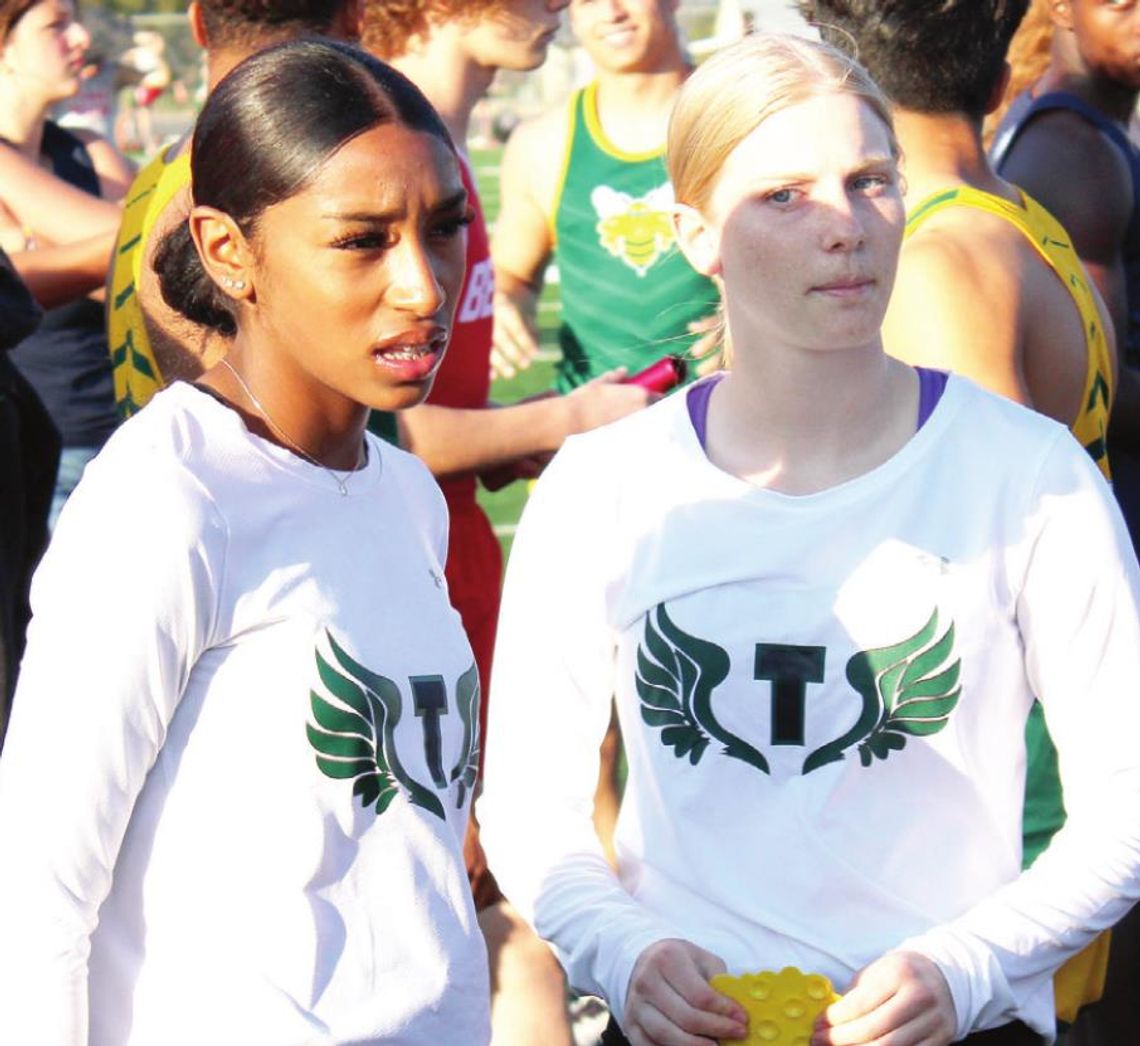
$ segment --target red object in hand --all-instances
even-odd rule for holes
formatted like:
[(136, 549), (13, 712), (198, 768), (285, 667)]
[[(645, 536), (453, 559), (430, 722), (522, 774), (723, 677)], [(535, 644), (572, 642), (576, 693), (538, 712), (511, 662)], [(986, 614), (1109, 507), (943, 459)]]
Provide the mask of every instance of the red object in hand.
[(687, 365), (684, 359), (667, 355), (639, 372), (626, 378), (625, 383), (636, 384), (653, 392), (666, 393), (683, 382), (687, 375)]

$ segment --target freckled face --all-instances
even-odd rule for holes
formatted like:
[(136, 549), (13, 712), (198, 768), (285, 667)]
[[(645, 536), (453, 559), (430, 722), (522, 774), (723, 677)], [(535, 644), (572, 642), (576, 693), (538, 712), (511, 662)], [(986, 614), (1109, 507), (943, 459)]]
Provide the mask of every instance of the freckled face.
[(465, 270), (466, 228), (471, 215), (455, 155), (439, 138), (395, 124), (384, 124), (358, 135), (333, 154), (302, 191), (264, 211), (253, 234), (251, 319), (280, 351), (281, 375), (316, 398), (341, 397), (379, 410), (396, 410), (415, 405), (425, 397), (444, 354)]
[(905, 219), (890, 130), (866, 103), (852, 95), (831, 93), (797, 103), (768, 117), (730, 153), (714, 188), (707, 217), (718, 242), (717, 268), (723, 280), (730, 328), (748, 334), (747, 343), (826, 351), (876, 344), (894, 279)]

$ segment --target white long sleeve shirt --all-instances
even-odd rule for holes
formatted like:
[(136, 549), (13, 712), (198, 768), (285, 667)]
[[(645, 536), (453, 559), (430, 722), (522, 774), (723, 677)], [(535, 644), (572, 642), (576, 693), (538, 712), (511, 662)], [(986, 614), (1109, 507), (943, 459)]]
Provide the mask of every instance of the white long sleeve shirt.
[[(1135, 559), (1106, 484), (1064, 428), (952, 377), (938, 407), (917, 434), (889, 460), (863, 476), (809, 496), (790, 496), (750, 486), (709, 463), (680, 396), (567, 444), (538, 484), (517, 533), (508, 570), (493, 679), (485, 789), (479, 805), (483, 844), (503, 890), (559, 953), (575, 986), (604, 995), (621, 1018), (632, 967), (647, 944), (666, 938), (684, 938), (723, 957), (732, 973), (793, 965), (828, 975), (842, 992), (859, 969), (891, 949), (906, 947), (930, 956), (946, 975), (956, 1007), (959, 1035), (1019, 1019), (1052, 1038), (1052, 970), (1126, 910), (1140, 887), (1140, 585)], [(1036, 696), (1058, 748), (1069, 821), (1031, 871), (1019, 873), (1025, 719)], [(591, 825), (592, 799), (611, 695), (615, 697), (630, 770), (616, 835), (621, 877), (610, 873)]]
[(351, 475), (343, 498), (330, 474), (249, 433), (236, 413), (191, 386), (175, 384), (114, 436), (74, 493), (34, 582), (32, 626), (0, 772), (0, 1042), (72, 1046), (217, 1044), (484, 1043), (489, 1039), (488, 973), (461, 854), (477, 757), (477, 683), (471, 653), (442, 581), (447, 522), (439, 489), (416, 459), (369, 438), (367, 467)]

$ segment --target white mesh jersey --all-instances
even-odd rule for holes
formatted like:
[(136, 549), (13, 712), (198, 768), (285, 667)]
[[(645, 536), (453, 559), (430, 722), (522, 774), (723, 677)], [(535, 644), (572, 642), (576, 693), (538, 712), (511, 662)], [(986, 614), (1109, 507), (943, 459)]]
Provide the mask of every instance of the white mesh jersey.
[(95, 1044), (485, 1043), (489, 1038), (488, 973), (461, 853), (476, 765), (478, 691), (471, 652), (442, 580), (447, 528), (443, 497), (417, 460), (370, 437), (368, 464), (350, 477), (343, 497), (331, 475), (246, 431), (238, 415), (200, 390), (176, 383), (115, 434), (71, 499), (33, 586), (33, 623), (0, 773), (0, 827), (4, 887), (0, 894), (0, 1041), (74, 1045)]
[[(479, 810), (486, 853), (506, 894), (557, 948), (575, 985), (607, 996), (620, 1018), (634, 961), (648, 943), (684, 938), (723, 957), (732, 973), (797, 965), (830, 976), (841, 992), (864, 964), (903, 944), (937, 961), (951, 986), (962, 1034), (1019, 1018), (1052, 1036), (1051, 970), (1126, 910), (1138, 887), (1140, 764), (1138, 571), (1107, 485), (1067, 430), (953, 376), (928, 422), (892, 458), (863, 476), (808, 496), (789, 496), (748, 485), (709, 463), (680, 396), (568, 444), (536, 486), (512, 548), (496, 655), (486, 784)], [(1019, 875), (1025, 720), (1034, 696), (1040, 699), (1059, 749), (1069, 820), (1038, 864)], [(615, 694), (630, 770), (616, 837), (621, 877), (610, 874), (589, 817), (611, 694)]]

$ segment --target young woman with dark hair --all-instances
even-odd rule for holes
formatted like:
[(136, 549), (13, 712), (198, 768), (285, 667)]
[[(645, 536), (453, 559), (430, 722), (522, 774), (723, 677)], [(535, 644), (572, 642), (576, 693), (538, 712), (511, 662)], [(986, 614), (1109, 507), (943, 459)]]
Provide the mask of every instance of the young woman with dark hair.
[[(309, 40), (264, 51), (241, 64), (209, 97), (192, 144), (194, 209), (157, 255), (164, 296), (183, 315), (233, 334), (229, 355), (194, 384), (174, 383), (118, 432), (80, 485), (35, 581), (29, 645), (0, 774), (0, 832), (6, 857), (0, 917), (0, 1040), (69, 1043), (487, 1042), (488, 970), (464, 869), (462, 843), (478, 759), (478, 675), (442, 578), (447, 529), (442, 497), (422, 464), (366, 433), (367, 411), (406, 409), (426, 396), (447, 344), (463, 274), (468, 204), (449, 134), (419, 91), (397, 72), (349, 46)], [(147, 564), (147, 571), (119, 569), (126, 554)]]

